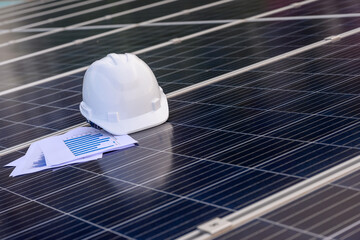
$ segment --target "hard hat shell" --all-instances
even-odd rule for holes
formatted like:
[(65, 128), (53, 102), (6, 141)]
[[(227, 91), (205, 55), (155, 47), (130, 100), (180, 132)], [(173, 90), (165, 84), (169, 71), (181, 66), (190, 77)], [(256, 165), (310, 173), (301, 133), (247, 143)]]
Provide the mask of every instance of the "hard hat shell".
[(93, 63), (86, 71), (83, 82), (83, 100), (80, 105), (80, 110), (82, 114), (87, 120), (92, 122), (109, 132), (115, 135), (129, 134), (135, 132), (159, 125), (167, 120), (169, 115), (168, 105), (166, 96), (160, 88), (152, 71), (146, 63), (133, 54), (116, 54), (112, 53)]

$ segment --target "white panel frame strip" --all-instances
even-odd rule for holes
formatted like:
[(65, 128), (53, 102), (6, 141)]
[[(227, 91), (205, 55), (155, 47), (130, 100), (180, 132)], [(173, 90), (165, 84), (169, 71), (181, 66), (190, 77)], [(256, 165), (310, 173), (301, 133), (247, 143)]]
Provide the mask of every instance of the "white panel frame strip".
[[(190, 13), (205, 9), (219, 4), (219, 2), (215, 2), (216, 3), (209, 4), (194, 8), (182, 11), (172, 14), (135, 24), (125, 27), (109, 31), (84, 38), (43, 50), (18, 57), (0, 62), (0, 66), (37, 56), (54, 51), (62, 49), (89, 41), (107, 36), (124, 31), (135, 28), (139, 26), (162, 21), (168, 19)], [(207, 34), (224, 29), (230, 27), (244, 23), (250, 20), (261, 18), (287, 10), (295, 8), (318, 1), (319, 0), (305, 0), (305, 1), (294, 3), (284, 7), (253, 16), (248, 18), (242, 19), (229, 23), (218, 26), (205, 30), (182, 37), (178, 38), (147, 48), (143, 49), (145, 52), (156, 49), (190, 39)], [(175, 0), (165, 0), (158, 3), (167, 3)], [(230, 1), (232, 0), (223, 0), (226, 2)], [(225, 3), (223, 1), (219, 1), (222, 3)], [(41, 34), (47, 34), (46, 32)], [(144, 52), (138, 52), (139, 54)], [(1, 91), (0, 94), (1, 97)]]
[[(236, 212), (222, 218), (217, 218), (198, 226), (198, 229), (191, 232), (177, 239), (179, 240), (205, 240), (212, 239), (247, 223), (288, 203), (295, 200), (320, 188), (336, 180), (360, 169), (360, 155), (323, 172), (286, 189), (257, 202)], [(260, 67), (266, 65), (264, 62), (268, 62), (267, 64), (307, 51), (329, 43), (338, 41), (349, 36), (360, 33), (360, 27), (335, 36), (331, 36), (321, 41), (295, 50), (244, 68), (214, 78), (173, 92), (169, 94), (169, 97), (173, 97), (222, 80), (227, 78), (232, 77), (244, 72), (255, 69), (257, 64)]]

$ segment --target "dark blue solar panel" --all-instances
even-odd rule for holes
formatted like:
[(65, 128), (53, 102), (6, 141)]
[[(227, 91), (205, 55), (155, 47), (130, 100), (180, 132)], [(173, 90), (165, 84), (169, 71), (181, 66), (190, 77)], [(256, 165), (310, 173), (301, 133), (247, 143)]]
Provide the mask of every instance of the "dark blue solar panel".
[[(11, 239), (45, 239), (52, 238), (56, 239), (65, 238), (79, 239), (89, 237), (96, 234), (100, 234), (102, 230), (92, 225), (85, 223), (85, 222), (69, 216), (63, 216), (47, 222), (31, 229), (26, 230), (15, 236)], [(110, 237), (106, 239), (126, 239), (116, 235), (112, 234), (115, 238), (111, 238), (109, 233), (109, 235), (102, 235), (102, 237)]]
[[(357, 129), (357, 116), (350, 117), (338, 107), (357, 100), (356, 89), (351, 93), (344, 91), (359, 72), (348, 65), (355, 64), (358, 35), (310, 51), (169, 99), (170, 115), (169, 123), (131, 135), (139, 141), (139, 146), (106, 154), (99, 160), (51, 171), (46, 171), (15, 178), (8, 177), (11, 168), (0, 169), (0, 194), (14, 203), (0, 205), (0, 236), (21, 239), (33, 236), (41, 238), (48, 233), (55, 238), (102, 238), (173, 239), (195, 229), (197, 225), (217, 217), (222, 217), (282, 190), (359, 154), (359, 149), (350, 143), (356, 140), (356, 135), (340, 142), (345, 137), (338, 135), (344, 130)], [(335, 24), (329, 20), (302, 20), (290, 22), (247, 23), (140, 55), (153, 68), (163, 89), (171, 91), (202, 81), (320, 40), (327, 36), (354, 28), (357, 24), (356, 19), (346, 19)], [(1, 131), (7, 134), (0, 139), (0, 147), (9, 147), (84, 121), (77, 109), (81, 99), (81, 73), (2, 96), (0, 101), (5, 111), (0, 120)], [(19, 62), (21, 67), (10, 64), (0, 68), (4, 73), (4, 80), (12, 72), (30, 74), (21, 76), (20, 84), (86, 65), (113, 47), (118, 52), (119, 39), (109, 38), (96, 45), (86, 44), (45, 55), (45, 61), (37, 57)], [(290, 221), (284, 220), (282, 213), (256, 220), (255, 226), (262, 226), (264, 231), (257, 231), (254, 237), (268, 236), (283, 237), (292, 236), (302, 238), (327, 236), (333, 232), (324, 232), (326, 225), (319, 220), (331, 218), (329, 211), (312, 220), (301, 222), (298, 217), (289, 216)], [(141, 38), (149, 46), (164, 38), (168, 39), (167, 27), (148, 27), (138, 29), (129, 35), (137, 39), (140, 33), (157, 29), (158, 37), (153, 31), (149, 38)], [(173, 28), (172, 36), (198, 31), (204, 27), (185, 26)], [(25, 149), (0, 157), (0, 164), (3, 165), (23, 155)], [(337, 231), (351, 222), (345, 218), (350, 215), (342, 214), (340, 226), (330, 225)], [(347, 204), (358, 203), (354, 189), (345, 196), (354, 197), (351, 201), (343, 200)], [(129, 51), (143, 47), (143, 43), (132, 42)], [(336, 198), (325, 203), (340, 209)], [(308, 204), (291, 208), (297, 211), (305, 209)], [(296, 215), (305, 220), (307, 214), (300, 212)], [(277, 233), (284, 225), (289, 226), (285, 232)], [(61, 226), (66, 227), (66, 232), (58, 233)], [(337, 185), (331, 193), (342, 191)], [(55, 57), (60, 60), (55, 63), (48, 60)], [(79, 53), (88, 51), (87, 59)], [(305, 213), (314, 213), (313, 208)]]
[(61, 213), (57, 212), (57, 211), (41, 205), (35, 202), (29, 202), (19, 206), (15, 208), (11, 208), (6, 211), (0, 213), (1, 224), (0, 233), (0, 237), (4, 239), (6, 237), (22, 231), (31, 227), (36, 227), (36, 226), (56, 217), (61, 216)]
[(216, 239), (241, 239), (246, 236), (249, 239), (258, 239), (266, 233), (268, 239), (279, 239), (280, 236), (289, 236), (285, 238), (298, 239), (356, 239), (359, 234), (360, 213), (359, 206), (359, 171), (352, 174), (325, 186), (299, 199), (254, 220)]
[(321, 1), (316, 1), (310, 4), (302, 6), (301, 8), (296, 8), (273, 15), (277, 17), (292, 16), (298, 16), (317, 15), (340, 14), (358, 13), (360, 9), (360, 5), (358, 1), (354, 0), (349, 0), (345, 1), (339, 1), (331, 2), (331, 4)]

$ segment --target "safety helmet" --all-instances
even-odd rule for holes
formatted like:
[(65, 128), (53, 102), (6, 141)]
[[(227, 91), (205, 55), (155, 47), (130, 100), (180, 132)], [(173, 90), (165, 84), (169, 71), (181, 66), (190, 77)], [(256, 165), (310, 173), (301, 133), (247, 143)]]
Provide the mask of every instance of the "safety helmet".
[(81, 113), (88, 121), (93, 123), (107, 131), (115, 135), (129, 134), (135, 132), (159, 125), (167, 120), (169, 115), (168, 105), (166, 96), (161, 88), (158, 84), (155, 76), (147, 64), (133, 54), (117, 54), (111, 53), (105, 57), (94, 62), (87, 70), (84, 76), (83, 83), (83, 100), (80, 104), (80, 109)]

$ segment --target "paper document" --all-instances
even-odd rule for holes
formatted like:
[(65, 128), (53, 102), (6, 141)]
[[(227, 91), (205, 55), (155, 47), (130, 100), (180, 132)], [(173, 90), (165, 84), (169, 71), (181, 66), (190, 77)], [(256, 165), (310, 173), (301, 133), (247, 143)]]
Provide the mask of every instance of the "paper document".
[(102, 130), (95, 129), (90, 127), (81, 127), (59, 136), (51, 137), (40, 141), (39, 144), (49, 166), (55, 166), (69, 162), (74, 161), (75, 159), (87, 157), (96, 154), (121, 149), (131, 146), (138, 142), (134, 140), (134, 139), (127, 135), (119, 136), (114, 136)]
[(4, 166), (7, 167), (16, 167), (9, 176), (16, 176), (40, 171), (46, 169), (65, 166), (69, 164), (79, 163), (102, 158), (104, 152), (107, 152), (122, 149), (133, 146), (138, 142), (128, 135), (114, 136), (105, 131), (96, 129), (89, 127), (81, 127), (70, 131), (65, 134), (44, 139), (34, 143), (30, 146), (26, 153), (26, 155)]

